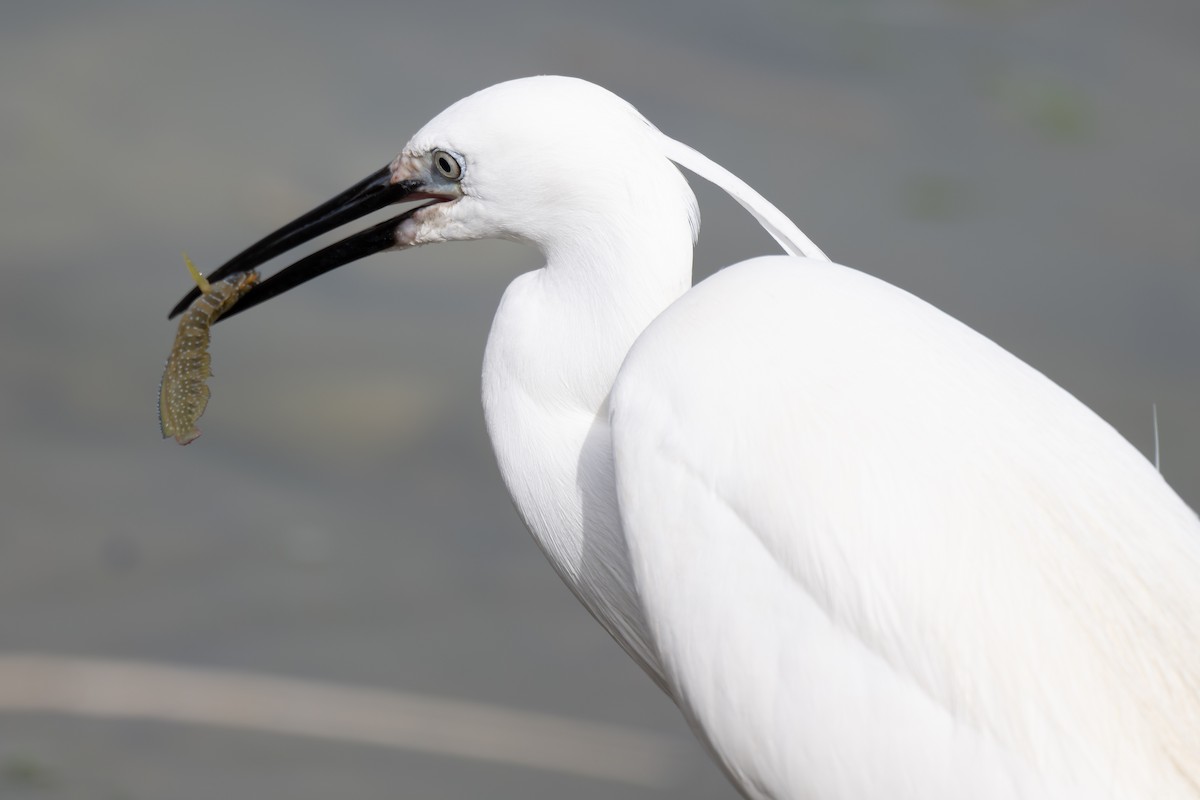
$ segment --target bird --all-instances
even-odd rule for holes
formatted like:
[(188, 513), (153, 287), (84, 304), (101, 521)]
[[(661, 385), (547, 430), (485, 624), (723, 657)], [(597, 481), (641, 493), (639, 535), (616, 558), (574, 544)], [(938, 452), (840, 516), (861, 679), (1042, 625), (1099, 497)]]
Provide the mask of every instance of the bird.
[[(500, 238), (533, 245), (545, 263), (513, 280), (502, 296), (488, 339), (482, 368), (482, 406), (499, 471), (522, 520), (558, 575), (605, 630), (671, 699), (738, 792), (748, 798), (839, 800), (976, 798), (1200, 798), (1200, 520), (1143, 455), (1082, 402), (988, 338), (899, 287), (829, 259), (786, 215), (718, 163), (663, 133), (617, 94), (579, 78), (539, 76), (499, 83), (452, 104), (413, 135), (393, 162), (229, 260), (210, 280), (242, 272), (367, 213), (404, 201), (418, 205), (297, 261), (254, 287), (222, 321), (330, 270), (372, 254), (455, 240)], [(719, 186), (753, 215), (785, 251), (739, 261), (693, 286), (692, 259), (701, 217), (683, 168)]]

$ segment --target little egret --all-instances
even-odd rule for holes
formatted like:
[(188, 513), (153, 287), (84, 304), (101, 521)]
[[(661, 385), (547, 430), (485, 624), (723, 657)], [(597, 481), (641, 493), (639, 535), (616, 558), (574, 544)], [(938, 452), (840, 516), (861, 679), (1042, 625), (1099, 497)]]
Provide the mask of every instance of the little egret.
[[(828, 260), (783, 214), (724, 168), (665, 135), (616, 95), (576, 78), (540, 77), (499, 84), (455, 103), (420, 130), (391, 164), (233, 258), (212, 279), (248, 270), (316, 236), (397, 201), (427, 201), (299, 261), (251, 290), (234, 314), (347, 262), (378, 252), (450, 240), (501, 238), (532, 244), (546, 265), (515, 279), (504, 293), (488, 339), (481, 385), (486, 422), (503, 479), (525, 524), (561, 578), (608, 632), (674, 701), (738, 789), (748, 798), (974, 798), (1200, 798), (1200, 521), (1136, 448), (1070, 394), (983, 336), (899, 288)], [(699, 219), (694, 196), (676, 163), (719, 185), (753, 214), (789, 254), (739, 262), (692, 288), (691, 260)]]

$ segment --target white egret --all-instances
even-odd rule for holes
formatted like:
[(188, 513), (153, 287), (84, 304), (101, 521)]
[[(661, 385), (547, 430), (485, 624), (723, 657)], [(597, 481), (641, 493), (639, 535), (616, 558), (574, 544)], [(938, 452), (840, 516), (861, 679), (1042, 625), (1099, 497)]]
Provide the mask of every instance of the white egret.
[[(500, 84), (457, 102), (421, 129), (390, 165), (236, 257), (214, 277), (245, 270), (331, 228), (400, 199), (431, 201), (298, 262), (250, 292), (238, 311), (364, 254), (449, 240), (502, 238), (531, 243), (546, 261), (507, 288), (490, 332), (483, 370), (483, 406), (499, 467), (523, 520), (560, 576), (601, 624), (674, 700), (741, 792), (750, 798), (1200, 798), (1200, 522), (1148, 461), (1107, 424), (1061, 388), (978, 333), (896, 287), (828, 260), (784, 215), (718, 165), (659, 132), (622, 99), (579, 79), (540, 77)], [(746, 260), (691, 288), (691, 256), (699, 219), (693, 194), (673, 161), (720, 185), (755, 215), (790, 255)]]

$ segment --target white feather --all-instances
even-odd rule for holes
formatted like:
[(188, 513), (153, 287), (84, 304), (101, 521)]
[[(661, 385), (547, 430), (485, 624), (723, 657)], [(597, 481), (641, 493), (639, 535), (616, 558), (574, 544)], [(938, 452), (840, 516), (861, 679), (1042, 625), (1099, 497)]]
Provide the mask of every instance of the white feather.
[(613, 387), (612, 425), (621, 514), (641, 598), (671, 686), (733, 772), (768, 797), (877, 797), (885, 775), (889, 797), (1198, 797), (1200, 781), (1200, 523), (1146, 460), (1108, 425), (1045, 377), (965, 326), (888, 284), (840, 266), (777, 256), (730, 267), (694, 289), (659, 317), (635, 344)]
[(821, 261), (829, 261), (828, 257), (784, 214), (749, 185), (726, 169), (689, 146), (663, 135), (661, 141), (664, 156), (718, 186), (731, 196), (763, 226), (788, 254), (804, 256)]

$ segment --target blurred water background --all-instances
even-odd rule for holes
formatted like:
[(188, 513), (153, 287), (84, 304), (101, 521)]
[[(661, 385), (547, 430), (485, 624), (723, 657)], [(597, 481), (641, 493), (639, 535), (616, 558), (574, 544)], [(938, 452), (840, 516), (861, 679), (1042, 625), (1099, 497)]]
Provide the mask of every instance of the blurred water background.
[[(1193, 507), (1200, 505), (1200, 6), (1192, 0), (763, 0), (738, 2), (531, 0), (409, 3), (51, 2), (0, 10), (0, 657), (32, 653), (224, 670), (476, 702), (639, 732), (669, 764), (641, 783), (410, 749), (233, 728), (0, 709), (0, 797), (125, 799), (396, 797), (730, 798), (734, 794), (689, 735), (677, 713), (558, 583), (512, 511), (492, 460), (478, 402), (479, 364), (492, 313), (506, 282), (537, 263), (536, 253), (508, 243), (470, 243), (377, 256), (217, 328), (206, 435), (185, 450), (158, 438), (156, 384), (174, 329), (164, 315), (188, 285), (181, 249), (208, 271), (252, 241), (385, 164), (420, 125), (455, 99), (502, 79), (540, 73), (573, 74), (603, 84), (631, 101), (658, 125), (732, 169), (792, 216), (834, 259), (887, 279), (937, 304), (1052, 376), (1151, 454), (1151, 404), (1158, 404), (1163, 473)], [(734, 203), (695, 180), (704, 214), (696, 276), (775, 247)], [(29, 692), (16, 671), (0, 696)]]

